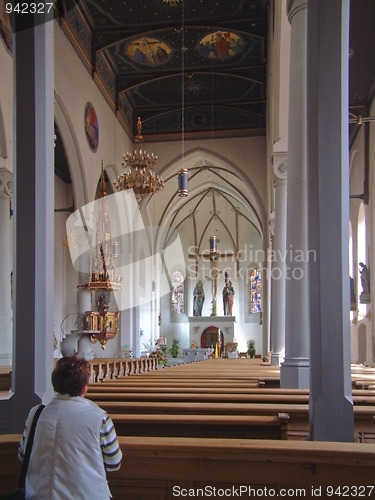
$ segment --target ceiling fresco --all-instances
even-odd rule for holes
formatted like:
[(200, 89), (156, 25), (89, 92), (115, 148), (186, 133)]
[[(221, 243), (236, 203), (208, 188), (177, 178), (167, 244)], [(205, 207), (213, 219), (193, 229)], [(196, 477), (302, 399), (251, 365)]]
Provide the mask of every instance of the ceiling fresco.
[[(185, 139), (262, 135), (266, 134), (266, 90), (268, 14), (273, 2), (264, 0), (149, 0), (145, 1), (123, 0), (57, 0), (59, 24), (67, 35), (119, 119), (129, 134), (135, 134), (137, 117), (142, 116), (143, 132), (148, 141), (181, 140), (183, 131)], [(350, 138), (351, 143), (359, 129), (356, 119), (359, 114), (368, 118), (370, 104), (374, 96), (375, 34), (373, 23), (375, 16), (375, 0), (355, 0), (350, 3), (349, 98)]]
[(103, 88), (107, 99), (125, 125), (133, 131), (138, 115), (142, 118), (143, 132), (151, 140), (165, 140), (165, 133), (179, 141), (183, 130), (185, 138), (208, 137), (214, 135), (265, 135), (267, 4), (266, 0), (232, 0), (220, 1), (186, 0), (182, 1), (152, 0), (137, 2), (133, 0), (79, 0), (72, 9), (72, 0), (60, 2), (60, 22), (83, 58), (86, 65)]
[[(270, 0), (121, 0), (60, 0), (59, 4), (60, 24), (127, 132), (135, 135), (137, 118), (141, 115), (146, 142), (217, 137), (226, 138), (266, 134), (266, 98), (268, 13), (274, 3)], [(251, 261), (255, 248), (261, 248), (264, 228), (259, 216), (262, 212), (262, 201), (255, 198), (250, 179), (241, 177), (232, 165), (229, 169), (226, 161), (197, 150), (189, 159), (189, 196), (176, 203), (176, 172), (166, 175), (161, 204), (154, 195), (146, 201), (159, 226), (167, 219), (182, 235), (189, 249), (189, 258), (195, 270), (198, 256), (207, 252), (210, 236), (215, 235), (221, 252), (225, 253), (226, 266), (234, 265), (232, 257), (246, 247)], [(368, 116), (370, 104), (374, 96), (375, 34), (373, 27), (375, 0), (352, 0), (350, 15), (349, 86), (349, 116), (354, 120), (349, 131), (352, 141), (360, 127), (354, 118), (359, 115)], [(59, 137), (56, 143), (56, 165), (58, 174), (66, 183), (71, 180)], [(234, 266), (231, 275), (238, 271)]]

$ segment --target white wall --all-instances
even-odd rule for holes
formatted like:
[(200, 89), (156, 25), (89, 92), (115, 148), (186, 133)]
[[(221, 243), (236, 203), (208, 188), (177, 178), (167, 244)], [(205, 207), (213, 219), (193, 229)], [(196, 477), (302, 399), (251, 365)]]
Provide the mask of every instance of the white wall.
[[(375, 267), (375, 259), (373, 254), (374, 240), (375, 235), (374, 230), (374, 211), (373, 194), (375, 190), (374, 174), (375, 150), (373, 145), (375, 138), (375, 124), (371, 122), (358, 127), (358, 133), (350, 151), (350, 195), (358, 195), (364, 193), (366, 150), (369, 146), (369, 204), (364, 204), (362, 200), (354, 198), (350, 200), (350, 218), (352, 229), (353, 253), (353, 260), (352, 265), (357, 297), (357, 310), (350, 313), (351, 335), (351, 361), (370, 364), (374, 362), (374, 323), (372, 318), (375, 311), (373, 301), (369, 304), (360, 304), (358, 298), (361, 292), (361, 285), (359, 273), (359, 262), (363, 261), (369, 267), (371, 278), (374, 276), (372, 271)], [(358, 225), (360, 211), (364, 214), (366, 223), (365, 236), (361, 235)], [(364, 247), (365, 256), (358, 254), (358, 247)], [(369, 127), (369, 143), (366, 145), (366, 134)], [(374, 103), (369, 115), (374, 115), (375, 111)]]

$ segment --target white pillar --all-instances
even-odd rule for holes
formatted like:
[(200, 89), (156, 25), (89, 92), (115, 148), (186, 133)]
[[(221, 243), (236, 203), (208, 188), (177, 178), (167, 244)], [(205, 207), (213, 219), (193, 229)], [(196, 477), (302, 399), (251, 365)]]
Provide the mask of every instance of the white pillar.
[(15, 150), (14, 187), (14, 303), (13, 326), (14, 342), (12, 384), (13, 395), (8, 401), (0, 401), (0, 433), (22, 432), (25, 420), (31, 406), (43, 399), (46, 403), (52, 395), (51, 374), (53, 366), (54, 259), (54, 169), (54, 110), (53, 11), (47, 20), (31, 29), (17, 29), (20, 19), (16, 17), (14, 68), (15, 91), (14, 122), (14, 146)]
[(310, 302), (311, 359), (310, 403), (310, 438), (314, 440), (335, 441), (354, 441), (354, 422), (351, 384), (350, 347), (349, 250), (348, 246), (349, 194), (348, 95), (349, 11), (349, 0), (314, 0), (309, 6), (308, 29), (308, 104), (309, 126), (308, 142), (309, 220), (309, 244), (316, 252), (317, 259), (310, 261)]
[(12, 271), (12, 255), (11, 206), (12, 184), (12, 173), (5, 168), (0, 168), (0, 288), (1, 292), (0, 311), (0, 366), (12, 365), (12, 316), (11, 291), (13, 279), (11, 275)]
[(281, 386), (295, 388), (309, 388), (309, 327), (308, 262), (309, 256), (307, 234), (307, 157), (306, 133), (307, 126), (306, 91), (307, 23), (307, 0), (288, 0), (288, 13), (291, 26), (290, 83), (288, 145), (288, 164), (287, 187), (288, 191), (287, 212), (287, 223), (286, 262), (287, 268), (286, 289), (285, 359), (281, 367)]
[[(79, 287), (77, 292), (77, 296), (78, 310), (79, 313), (83, 314), (87, 311), (91, 311), (92, 309), (92, 293), (90, 289), (88, 288)], [(81, 281), (82, 284), (85, 281)]]
[(286, 246), (286, 225), (287, 203), (287, 153), (273, 153), (273, 169), (275, 177), (275, 218), (272, 257), (271, 282), (271, 364), (277, 367), (284, 358), (285, 346), (285, 300), (286, 296), (285, 292), (286, 274), (285, 256)]
[[(93, 359), (93, 345), (90, 338), (87, 334), (80, 334), (77, 344), (77, 353), (79, 356), (89, 360)], [(78, 308), (78, 312), (83, 314), (87, 311), (92, 311), (92, 293), (90, 289), (86, 288), (79, 288), (77, 294)], [(80, 326), (83, 327), (83, 325)]]

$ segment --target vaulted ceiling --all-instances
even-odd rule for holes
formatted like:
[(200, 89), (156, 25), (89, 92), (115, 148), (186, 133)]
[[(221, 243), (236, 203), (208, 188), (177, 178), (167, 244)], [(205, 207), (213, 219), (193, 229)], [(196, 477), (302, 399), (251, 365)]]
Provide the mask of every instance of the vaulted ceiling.
[[(142, 116), (143, 131), (148, 141), (181, 139), (183, 132), (185, 139), (192, 138), (251, 135), (264, 135), (266, 128), (266, 89), (268, 14), (273, 3), (268, 0), (150, 0), (146, 1), (122, 0), (58, 0), (59, 22), (114, 111), (130, 135), (135, 134), (137, 117)], [(350, 3), (350, 45), (349, 116), (354, 120), (360, 114), (367, 117), (370, 103), (374, 96), (375, 34), (373, 23), (375, 16), (375, 2), (371, 0), (355, 0)], [(351, 126), (351, 137), (355, 133), (355, 127)]]
[(369, 109), (375, 95), (375, 31), (374, 27), (375, 13), (375, 2), (372, 0), (351, 0), (350, 19), (349, 61), (349, 103), (350, 137), (352, 141), (358, 129), (358, 125), (356, 125), (356, 118), (360, 115), (369, 120)]
[(137, 2), (133, 0), (68, 0), (60, 2), (60, 22), (119, 118), (134, 134), (137, 117), (142, 116), (143, 133), (152, 140), (179, 139), (183, 130), (186, 138), (220, 136), (265, 134), (266, 92), (267, 2), (263, 0), (152, 0)]
[[(149, 142), (156, 141), (258, 135), (266, 135), (266, 96), (268, 16), (273, 4), (272, 0), (120, 0), (59, 0), (59, 23), (129, 135), (135, 134), (137, 117), (142, 116), (143, 132)], [(251, 194), (244, 192), (245, 183), (224, 165), (219, 166), (216, 158), (202, 161), (195, 157), (190, 174), (190, 195), (179, 207), (179, 211), (169, 213), (173, 224), (189, 234), (189, 241), (194, 243), (200, 253), (205, 247), (208, 234), (215, 234), (214, 227), (221, 227), (220, 236), (223, 246), (236, 252), (241, 245), (239, 234), (253, 234), (256, 239), (262, 234), (261, 224), (252, 208)], [(350, 15), (349, 88), (350, 138), (354, 137), (359, 127), (355, 122), (359, 113), (367, 118), (374, 93), (375, 57), (374, 0), (352, 0)], [(166, 202), (160, 216), (168, 212), (168, 205), (176, 196), (175, 178), (166, 181), (163, 198)], [(59, 143), (57, 139), (56, 154), (56, 168), (60, 164)]]

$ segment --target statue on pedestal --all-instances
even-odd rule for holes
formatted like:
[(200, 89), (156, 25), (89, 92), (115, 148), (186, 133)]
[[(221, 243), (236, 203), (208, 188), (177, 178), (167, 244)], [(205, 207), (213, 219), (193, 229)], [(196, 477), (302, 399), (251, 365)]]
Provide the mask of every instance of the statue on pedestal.
[(200, 279), (194, 289), (193, 296), (194, 296), (193, 301), (193, 315), (196, 316), (202, 316), (202, 310), (205, 298), (205, 295), (202, 281)]
[(232, 316), (232, 314), (234, 299), (235, 292), (234, 289), (230, 280), (227, 280), (225, 284), (222, 294), (223, 296), (223, 300), (224, 316)]
[(367, 266), (364, 263), (360, 262), (359, 265), (361, 269), (360, 270), (360, 276), (362, 288), (362, 292), (360, 296), (360, 301), (362, 304), (366, 303), (370, 303), (370, 273)]

